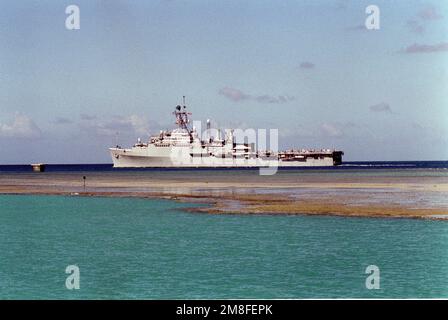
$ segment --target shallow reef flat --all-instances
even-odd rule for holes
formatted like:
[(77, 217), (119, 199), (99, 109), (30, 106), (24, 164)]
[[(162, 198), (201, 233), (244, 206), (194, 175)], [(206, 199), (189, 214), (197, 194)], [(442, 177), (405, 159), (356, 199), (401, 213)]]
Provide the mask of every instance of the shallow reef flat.
[[(215, 173), (170, 172), (165, 174), (156, 172), (132, 173), (121, 172), (105, 173), (17, 173), (0, 174), (0, 194), (49, 194), (79, 196), (133, 197), (152, 198), (165, 198), (183, 201), (205, 203), (210, 205), (187, 209), (190, 211), (214, 214), (285, 214), (354, 216), (360, 217), (417, 218), (444, 219), (448, 217), (448, 177), (444, 174), (439, 175), (408, 172), (404, 174), (385, 174), (381, 171), (362, 175), (356, 174), (337, 174), (321, 172), (286, 174), (281, 174), (268, 177), (259, 176), (253, 173), (227, 174), (223, 172)], [(86, 174), (86, 188), (82, 178)]]

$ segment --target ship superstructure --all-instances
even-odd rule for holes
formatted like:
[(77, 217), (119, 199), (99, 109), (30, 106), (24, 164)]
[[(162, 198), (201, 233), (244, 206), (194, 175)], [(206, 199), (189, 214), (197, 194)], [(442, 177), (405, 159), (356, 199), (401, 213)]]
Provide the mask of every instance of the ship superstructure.
[(189, 113), (184, 101), (183, 106), (177, 105), (173, 113), (176, 119), (177, 129), (162, 131), (157, 135), (151, 136), (147, 142), (142, 142), (140, 138), (131, 148), (123, 148), (119, 146), (109, 149), (112, 157), (114, 167), (119, 168), (127, 167), (170, 168), (218, 168), (247, 167), (292, 167), (315, 166), (332, 166), (341, 164), (343, 152), (338, 150), (324, 149), (317, 150), (311, 149), (294, 149), (282, 151), (262, 150), (255, 149), (255, 143), (238, 143), (233, 130), (225, 130), (224, 135), (218, 129), (216, 138), (210, 134), (210, 120), (207, 120), (207, 134), (202, 134), (190, 125)]

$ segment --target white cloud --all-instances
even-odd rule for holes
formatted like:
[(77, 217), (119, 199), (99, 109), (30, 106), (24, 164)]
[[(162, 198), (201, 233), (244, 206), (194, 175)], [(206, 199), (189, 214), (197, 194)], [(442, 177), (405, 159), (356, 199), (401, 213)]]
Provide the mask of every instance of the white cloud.
[(54, 121), (51, 123), (59, 125), (69, 124), (72, 124), (73, 122), (72, 120), (64, 117), (56, 117)]
[(341, 137), (345, 134), (344, 133), (343, 127), (337, 124), (333, 123), (322, 123), (320, 127), (320, 128), (322, 132), (325, 136), (334, 137)]
[(392, 110), (389, 104), (385, 102), (381, 102), (381, 103), (376, 104), (369, 107), (370, 111), (375, 112), (381, 112), (392, 113)]
[(98, 119), (97, 118), (95, 115), (84, 114), (84, 113), (80, 115), (81, 120), (86, 120), (86, 121)]
[(238, 101), (246, 100), (251, 98), (250, 95), (246, 94), (240, 90), (235, 88), (229, 87), (224, 87), (219, 90), (219, 94), (224, 96), (229, 99), (235, 102), (240, 102)]
[(125, 121), (131, 124), (132, 127), (136, 133), (141, 135), (148, 134), (150, 130), (150, 128), (148, 120), (144, 118), (137, 115), (130, 115), (129, 117), (125, 118)]
[(431, 44), (421, 44), (415, 43), (401, 50), (402, 53), (409, 54), (425, 53), (442, 52), (447, 52), (448, 50), (448, 42), (439, 42), (441, 43)]
[(423, 20), (435, 20), (442, 19), (443, 17), (438, 11), (435, 7), (431, 6), (427, 6), (418, 12), (418, 17), (422, 19)]
[(118, 133), (122, 134), (139, 135), (145, 136), (149, 134), (151, 129), (159, 128), (159, 125), (153, 122), (149, 121), (144, 117), (137, 115), (133, 114), (128, 116), (116, 116), (106, 119), (83, 121), (81, 124), (81, 128), (86, 129), (87, 131), (100, 136), (113, 136)]
[(295, 97), (287, 95), (282, 95), (274, 96), (266, 94), (258, 95), (254, 96), (246, 93), (241, 90), (235, 88), (229, 87), (224, 87), (219, 90), (219, 94), (234, 102), (238, 102), (246, 100), (250, 100), (255, 101), (259, 103), (280, 104), (287, 103), (291, 101), (295, 100)]
[(0, 124), (0, 137), (15, 138), (40, 138), (42, 134), (40, 128), (36, 125), (32, 119), (25, 115), (18, 113), (15, 117), (12, 123), (8, 124)]
[(426, 27), (429, 22), (436, 20), (442, 19), (443, 17), (435, 7), (431, 6), (426, 6), (419, 11), (415, 17), (413, 17), (406, 22), (408, 29), (412, 32), (417, 34), (421, 34), (425, 32)]
[(311, 62), (307, 61), (305, 61), (301, 63), (299, 67), (301, 68), (299, 69), (313, 69), (315, 68), (315, 64)]

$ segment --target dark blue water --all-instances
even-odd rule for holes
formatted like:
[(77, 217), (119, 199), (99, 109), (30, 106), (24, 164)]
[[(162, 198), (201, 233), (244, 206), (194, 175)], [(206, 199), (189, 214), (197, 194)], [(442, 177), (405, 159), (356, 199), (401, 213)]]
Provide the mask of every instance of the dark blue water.
[[(343, 164), (339, 166), (329, 167), (307, 167), (285, 168), (279, 168), (279, 170), (333, 170), (359, 170), (382, 169), (448, 169), (448, 161), (366, 161), (361, 162), (343, 162)], [(95, 172), (118, 171), (191, 171), (192, 169), (167, 168), (163, 169), (159, 168), (154, 169), (148, 168), (113, 168), (111, 164), (49, 164), (45, 167), (47, 172)], [(31, 165), (0, 165), (0, 172), (31, 172)], [(250, 171), (259, 170), (256, 168), (251, 169), (243, 168), (234, 168), (230, 169), (226, 168), (219, 169), (215, 168), (199, 168), (194, 171), (227, 171), (231, 170), (240, 171)]]

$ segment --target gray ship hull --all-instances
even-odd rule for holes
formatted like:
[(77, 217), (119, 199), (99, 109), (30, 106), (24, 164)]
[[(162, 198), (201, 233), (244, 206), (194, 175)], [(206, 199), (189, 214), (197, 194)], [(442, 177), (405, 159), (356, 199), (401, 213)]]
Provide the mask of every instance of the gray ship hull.
[(193, 157), (187, 149), (182, 152), (173, 152), (166, 150), (156, 155), (143, 149), (139, 150), (115, 148), (110, 148), (111, 157), (115, 168), (210, 168), (265, 167), (325, 167), (337, 165), (341, 163), (341, 156), (338, 151), (316, 154), (305, 154), (295, 159), (290, 159), (282, 160), (277, 157), (261, 158), (263, 157), (243, 158), (220, 158), (212, 156)]

